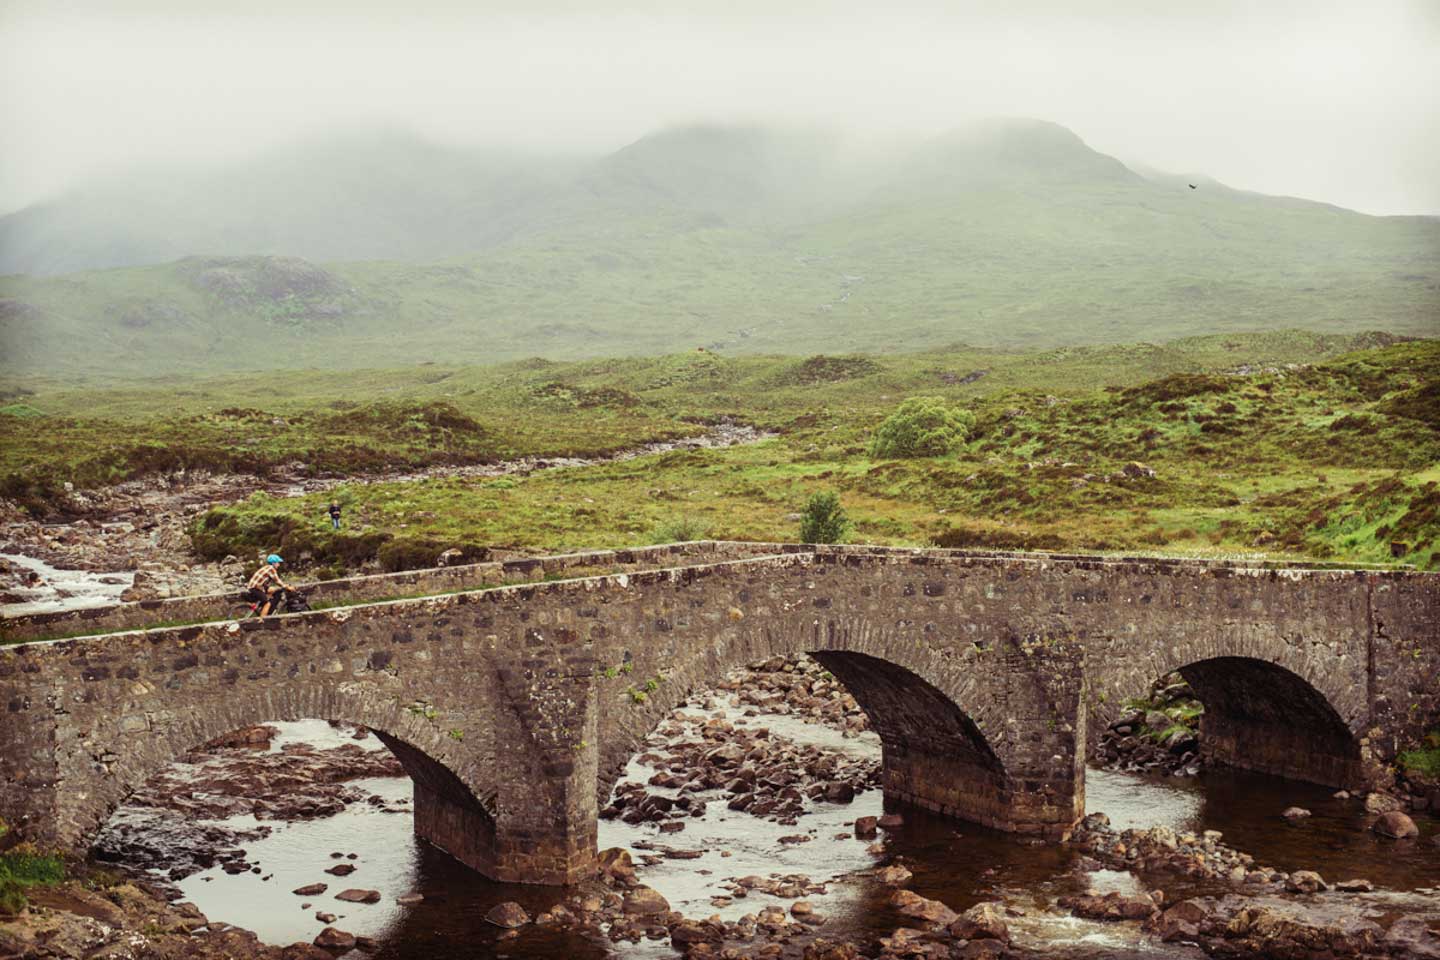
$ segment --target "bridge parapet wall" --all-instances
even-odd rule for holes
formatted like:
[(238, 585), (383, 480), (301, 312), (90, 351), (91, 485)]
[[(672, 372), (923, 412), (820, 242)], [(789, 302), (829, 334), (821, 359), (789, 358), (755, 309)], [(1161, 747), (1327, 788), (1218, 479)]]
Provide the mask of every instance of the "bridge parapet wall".
[[(549, 579), (582, 577), (674, 566), (679, 564), (749, 557), (775, 552), (774, 545), (732, 542), (698, 541), (630, 549), (593, 551), (360, 576), (301, 584), (314, 607), (344, 602), (348, 604), (426, 596)], [(239, 606), (239, 586), (230, 593), (129, 602), (105, 606), (0, 619), (0, 642), (13, 642), (146, 629), (156, 624), (192, 623), (233, 618)]]

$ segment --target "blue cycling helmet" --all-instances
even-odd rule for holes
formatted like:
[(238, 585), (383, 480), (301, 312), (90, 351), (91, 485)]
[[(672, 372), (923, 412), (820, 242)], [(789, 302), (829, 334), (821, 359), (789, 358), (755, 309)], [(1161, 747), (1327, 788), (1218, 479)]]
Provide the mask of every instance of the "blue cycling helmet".
[(274, 565), (283, 563), (283, 559), (277, 554), (270, 554), (267, 558), (267, 563)]

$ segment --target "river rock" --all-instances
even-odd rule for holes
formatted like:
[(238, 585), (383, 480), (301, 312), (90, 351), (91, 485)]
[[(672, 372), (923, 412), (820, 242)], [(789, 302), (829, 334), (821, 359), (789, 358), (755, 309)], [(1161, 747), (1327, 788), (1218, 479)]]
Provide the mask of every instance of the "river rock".
[(648, 916), (667, 912), (671, 909), (668, 900), (657, 891), (646, 885), (641, 884), (633, 888), (625, 895), (622, 907), (623, 913), (633, 916)]
[(513, 901), (507, 901), (492, 907), (485, 915), (486, 922), (505, 929), (514, 929), (530, 923), (531, 919), (526, 910), (519, 904)]
[(1296, 806), (1292, 806), (1284, 810), (1281, 815), (1281, 817), (1291, 822), (1309, 817), (1313, 814), (1307, 809)]
[(1154, 900), (1150, 895), (1128, 895), (1113, 891), (1103, 895), (1090, 894), (1061, 897), (1058, 902), (1060, 906), (1069, 910), (1075, 916), (1089, 919), (1106, 920), (1146, 920), (1159, 911)]
[(846, 942), (835, 943), (824, 939), (818, 939), (805, 946), (802, 960), (863, 960), (863, 956), (853, 944)]
[(882, 868), (876, 872), (876, 877), (879, 882), (888, 886), (899, 887), (909, 882), (913, 875), (911, 871), (899, 864), (894, 864)]
[(327, 883), (311, 883), (292, 890), (293, 894), (304, 897), (315, 896), (325, 892), (328, 888)]
[(356, 867), (352, 864), (348, 863), (341, 863), (326, 869), (324, 872), (339, 877), (347, 876), (355, 871)]
[(603, 875), (623, 884), (628, 884), (634, 881), (636, 876), (633, 860), (629, 852), (621, 848), (610, 848), (598, 854), (597, 861), (599, 868)]
[(1157, 935), (1163, 942), (1174, 942), (1179, 941), (1198, 942), (1200, 928), (1208, 918), (1209, 914), (1205, 906), (1198, 900), (1190, 899), (1180, 901), (1147, 922), (1146, 927)]
[(1381, 815), (1372, 825), (1371, 830), (1379, 835), (1395, 839), (1407, 839), (1417, 837), (1419, 832), (1415, 822), (1406, 814), (1397, 810), (1392, 810)]
[(312, 943), (297, 942), (281, 949), (279, 955), (280, 960), (332, 960), (334, 954)]
[(335, 895), (335, 899), (347, 902), (367, 904), (378, 903), (381, 897), (379, 891), (357, 888), (349, 888)]
[(259, 748), (268, 747), (271, 741), (278, 733), (278, 728), (267, 724), (244, 727), (208, 741), (201, 749), (207, 751), (238, 748)]
[(1333, 885), (1334, 889), (1340, 892), (1369, 892), (1373, 891), (1374, 887), (1373, 883), (1366, 879), (1351, 879), (1337, 882)]
[(903, 825), (904, 821), (903, 817), (898, 814), (887, 814), (878, 818), (877, 823), (878, 827), (887, 831), (894, 831), (898, 829)]
[(703, 921), (683, 920), (670, 929), (671, 944), (693, 957), (697, 954), (691, 947), (698, 944), (710, 944), (723, 942), (725, 935), (723, 924), (711, 921)]
[(1430, 924), (1422, 917), (1404, 917), (1394, 922), (1386, 933), (1384, 939), (1385, 945), (1394, 956), (1432, 958), (1440, 957), (1440, 934), (1430, 928)]
[(909, 890), (899, 889), (890, 897), (890, 906), (903, 915), (921, 920), (927, 923), (944, 926), (956, 920), (958, 915), (942, 902), (923, 897)]
[(862, 839), (873, 839), (877, 834), (877, 817), (873, 816), (865, 816), (856, 819), (854, 826), (854, 833), (857, 838)]
[(326, 927), (314, 938), (313, 945), (330, 950), (343, 951), (353, 949), (356, 945), (356, 938), (353, 934), (330, 927)]
[(1327, 886), (1320, 875), (1315, 872), (1301, 869), (1290, 874), (1285, 883), (1285, 889), (1290, 892), (1299, 893), (1313, 893), (1326, 891)]
[(1400, 810), (1403, 805), (1401, 801), (1397, 798), (1381, 792), (1370, 792), (1364, 799), (1365, 810), (1370, 813), (1382, 814)]
[(952, 947), (949, 956), (955, 960), (999, 960), (1007, 955), (1007, 946), (1000, 941), (989, 939), (976, 939), (968, 942), (958, 948)]
[(967, 910), (956, 920), (949, 925), (948, 932), (957, 939), (972, 940), (991, 940), (1008, 943), (1010, 938), (1002, 904), (995, 902), (983, 902), (973, 906)]

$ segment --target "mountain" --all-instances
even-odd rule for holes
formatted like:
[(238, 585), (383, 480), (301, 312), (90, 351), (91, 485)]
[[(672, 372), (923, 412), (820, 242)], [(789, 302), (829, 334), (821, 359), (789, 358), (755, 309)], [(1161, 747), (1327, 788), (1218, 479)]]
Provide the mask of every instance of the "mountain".
[(435, 360), (487, 362), (537, 355), (565, 358), (707, 349), (786, 353), (909, 350), (959, 343), (1000, 347), (1106, 343), (1282, 327), (1341, 333), (1380, 328), (1401, 334), (1440, 335), (1440, 219), (1368, 216), (1320, 203), (1241, 192), (1212, 181), (1136, 172), (1055, 123), (997, 119), (959, 129), (910, 150), (868, 156), (823, 133), (747, 127), (688, 127), (659, 131), (606, 156), (584, 160), (548, 160), (442, 147), (395, 135), (316, 142), (223, 171), (136, 175), (125, 182), (0, 220), (3, 262), (115, 268), (0, 278), (0, 373), (24, 376), (367, 366)]
[(574, 176), (573, 162), (507, 153), (441, 146), (402, 132), (383, 130), (333, 136), (270, 152), (245, 162), (214, 166), (140, 168), (82, 188), (53, 201), (0, 218), (0, 274), (47, 274), (165, 262), (196, 253), (290, 255), (319, 260), (400, 259), (425, 260), (482, 249), (509, 238), (529, 220), (528, 210)]

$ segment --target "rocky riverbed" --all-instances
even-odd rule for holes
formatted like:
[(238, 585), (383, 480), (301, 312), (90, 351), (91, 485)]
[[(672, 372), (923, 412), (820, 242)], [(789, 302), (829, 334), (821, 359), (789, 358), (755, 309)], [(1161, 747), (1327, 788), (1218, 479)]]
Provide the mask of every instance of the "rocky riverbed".
[(1196, 776), (1205, 765), (1200, 739), (1200, 720), (1204, 709), (1180, 674), (1174, 673), (1156, 680), (1146, 697), (1127, 702), (1125, 711), (1103, 730), (1093, 759), (1099, 766), (1128, 772), (1159, 771), (1181, 776)]
[[(38, 521), (8, 501), (0, 500), (0, 617), (51, 611), (107, 602), (217, 593), (234, 588), (252, 565), (249, 557), (230, 563), (204, 563), (192, 554), (187, 528), (195, 516), (216, 506), (236, 502), (260, 491), (276, 497), (300, 496), (342, 485), (416, 481), (440, 477), (485, 477), (528, 474), (540, 470), (582, 467), (682, 449), (718, 448), (758, 442), (774, 435), (744, 424), (725, 421), (692, 438), (644, 444), (603, 458), (526, 458), (492, 463), (435, 467), (419, 471), (402, 470), (359, 477), (312, 476), (303, 463), (289, 464), (267, 477), (194, 471), (152, 476), (96, 490), (70, 490), (51, 518)], [(98, 582), (118, 589), (98, 592), (77, 585)]]
[[(17, 923), (0, 924), (0, 947), (21, 956), (169, 956), (438, 958), (462, 948), (476, 956), (801, 958), (835, 960), (863, 957), (1241, 957), (1440, 957), (1436, 824), (1421, 817), (1418, 837), (1391, 839), (1368, 829), (1381, 819), (1359, 800), (1247, 774), (1230, 781), (1218, 770), (1187, 778), (1092, 771), (1089, 792), (1092, 810), (1069, 845), (1038, 845), (911, 810), (885, 810), (878, 787), (879, 744), (853, 700), (816, 663), (772, 660), (683, 705), (657, 728), (615, 789), (600, 826), (603, 874), (568, 892), (489, 883), (411, 837), (407, 781), (373, 735), (319, 721), (254, 728), (205, 746), (149, 783), (109, 824), (96, 853), (138, 881), (87, 893), (114, 906), (102, 937), (91, 915), (105, 907), (46, 904)], [(1312, 808), (1313, 816), (1287, 821), (1280, 812), (1294, 802)], [(257, 931), (258, 941), (225, 926), (227, 922)]]

